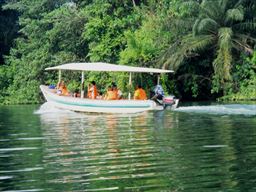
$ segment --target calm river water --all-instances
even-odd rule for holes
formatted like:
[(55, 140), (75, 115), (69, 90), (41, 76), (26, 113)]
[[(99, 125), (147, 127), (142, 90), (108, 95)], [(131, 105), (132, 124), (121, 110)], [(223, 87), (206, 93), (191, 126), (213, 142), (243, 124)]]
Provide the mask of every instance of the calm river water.
[(48, 104), (44, 104), (39, 110), (40, 106), (0, 106), (0, 191), (48, 191), (152, 191), (173, 192), (186, 191), (190, 192), (237, 191), (245, 192), (256, 191), (256, 105), (236, 105), (184, 106), (175, 111), (165, 111), (149, 112), (131, 115), (80, 114), (51, 108)]

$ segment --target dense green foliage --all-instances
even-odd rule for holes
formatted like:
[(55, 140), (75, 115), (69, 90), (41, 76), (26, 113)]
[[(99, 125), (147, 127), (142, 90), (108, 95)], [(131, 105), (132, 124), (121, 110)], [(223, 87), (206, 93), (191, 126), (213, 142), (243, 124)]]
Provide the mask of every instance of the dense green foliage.
[(2, 66), (4, 65), (4, 55), (8, 54), (11, 47), (13, 43), (14, 38), (17, 36), (18, 29), (17, 18), (17, 14), (15, 11), (9, 10), (2, 10), (2, 5), (6, 2), (3, 0), (1, 1), (0, 2), (0, 102), (1, 104), (1, 99), (4, 95), (3, 92), (9, 85), (8, 73), (7, 75), (6, 72), (6, 66)]
[(250, 15), (251, 11), (255, 11), (254, 7), (248, 5), (246, 1), (218, 0), (210, 0), (208, 1), (203, 1), (199, 3), (195, 1), (189, 1), (183, 4), (187, 10), (186, 15), (181, 17), (186, 23), (179, 23), (178, 27), (183, 28), (185, 25), (190, 26), (190, 30), (187, 30), (185, 34), (179, 37), (170, 47), (166, 53), (162, 58), (165, 66), (171, 66), (174, 68), (178, 68), (180, 64), (184, 64), (184, 60), (197, 57), (202, 55), (204, 58), (200, 58), (200, 63), (205, 58), (212, 63), (213, 70), (212, 85), (212, 92), (228, 91), (232, 83), (232, 77), (231, 72), (232, 68), (236, 63), (236, 58), (243, 52), (252, 54), (255, 41), (254, 35), (255, 35), (254, 29), (256, 28), (256, 23), (254, 19), (254, 15)]
[[(0, 102), (9, 103), (36, 103), (41, 101), (39, 85), (44, 84), (57, 83), (57, 73), (43, 71), (47, 67), (73, 61), (100, 61), (138, 66), (155, 67), (163, 67), (176, 70), (175, 75), (161, 76), (161, 82), (166, 90), (186, 99), (214, 99), (223, 95), (225, 99), (256, 99), (254, 87), (256, 83), (255, 74), (256, 55), (252, 56), (255, 43), (256, 13), (256, 3), (252, 0), (217, 0), (203, 1), (193, 0), (189, 1), (183, 0), (163, 0), (159, 1), (149, 0), (125, 0), (121, 1), (115, 0), (72, 0), (22, 0), (12, 1), (6, 1), (1, 12), (11, 11), (10, 20), (14, 22), (18, 13), (19, 33), (13, 44), (9, 43), (15, 37), (14, 33), (7, 32), (11, 40), (4, 39), (13, 48), (2, 53), (6, 55), (4, 65), (0, 66)], [(126, 93), (129, 88), (127, 86), (128, 74), (86, 73), (86, 81), (96, 80), (102, 92), (107, 85), (113, 81), (117, 82), (119, 87)], [(148, 90), (153, 84), (154, 76), (144, 75), (134, 75), (134, 82), (140, 83)], [(80, 73), (65, 73), (64, 77), (72, 90), (80, 80)], [(5, 25), (5, 31), (11, 31), (14, 27)]]
[(256, 98), (256, 52), (254, 52), (253, 57), (250, 59), (243, 56), (242, 57), (239, 62), (238, 61), (236, 67), (235, 71), (233, 75), (234, 82), (233, 89), (230, 93), (221, 98), (223, 100), (255, 100)]
[(7, 10), (2, 10), (2, 5), (6, 2), (3, 0), (1, 1), (0, 2), (0, 65), (4, 63), (4, 61), (3, 56), (9, 52), (10, 48), (12, 45), (13, 40), (17, 35), (18, 28), (17, 19), (17, 14), (15, 11)]

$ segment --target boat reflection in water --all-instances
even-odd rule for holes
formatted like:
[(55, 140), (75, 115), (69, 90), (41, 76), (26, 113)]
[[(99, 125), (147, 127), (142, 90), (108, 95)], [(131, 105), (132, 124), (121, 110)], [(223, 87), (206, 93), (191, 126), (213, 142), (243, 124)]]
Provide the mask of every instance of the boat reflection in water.
[[(237, 115), (227, 115), (222, 113), (223, 106), (219, 107), (220, 114), (196, 113), (191, 113), (191, 107), (182, 107), (176, 111), (158, 111), (135, 114), (87, 114), (59, 111), (55, 114), (40, 114), (42, 125), (42, 134), (45, 139), (42, 148), (45, 176), (51, 178), (47, 180), (51, 191), (65, 189), (71, 191), (167, 191), (234, 191), (251, 191), (255, 186), (254, 180), (256, 173), (253, 168), (255, 163), (253, 154), (256, 150), (255, 139), (255, 116)], [(253, 105), (249, 111), (249, 106), (238, 106), (248, 108), (248, 114), (253, 113)], [(231, 110), (229, 106), (225, 106), (230, 112), (236, 113), (237, 108)], [(207, 111), (205, 106), (195, 108)]]
[[(48, 174), (54, 174), (62, 172), (67, 174), (56, 175), (50, 182), (55, 184), (66, 183), (83, 182), (88, 183), (88, 189), (96, 189), (102, 186), (108, 186), (107, 189), (115, 189), (123, 186), (127, 190), (131, 190), (127, 182), (137, 183), (136, 179), (143, 178), (149, 178), (153, 177), (153, 180), (159, 177), (155, 170), (156, 164), (154, 156), (158, 154), (158, 149), (154, 145), (154, 141), (151, 136), (155, 129), (163, 129), (166, 120), (162, 113), (152, 113), (146, 112), (138, 114), (84, 114), (65, 111), (58, 111), (58, 109), (52, 113), (44, 113), (42, 109), (40, 113), (41, 122), (45, 125), (43, 132), (44, 136), (48, 138), (44, 145), (44, 161), (48, 169)], [(135, 184), (140, 188), (140, 184)], [(161, 117), (162, 120), (156, 119)], [(171, 117), (167, 117), (169, 121)]]
[[(181, 107), (181, 111), (159, 111), (128, 115), (90, 114), (84, 114), (54, 109), (49, 105), (33, 114), (33, 112), (37, 106), (0, 106), (0, 142), (1, 146), (0, 151), (0, 191), (72, 191), (76, 192), (85, 191), (194, 191), (210, 192), (215, 191), (254, 191), (255, 187), (256, 169), (255, 171), (256, 131), (255, 105), (200, 107), (193, 107), (201, 113), (191, 113), (191, 107)], [(239, 109), (243, 109), (244, 113), (237, 115)], [(223, 107), (227, 109), (223, 114)]]

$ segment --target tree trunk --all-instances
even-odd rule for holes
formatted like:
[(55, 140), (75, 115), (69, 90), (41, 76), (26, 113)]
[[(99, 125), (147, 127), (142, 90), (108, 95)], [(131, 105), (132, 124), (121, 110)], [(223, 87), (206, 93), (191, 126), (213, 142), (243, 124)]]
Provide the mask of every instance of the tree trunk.
[(135, 6), (136, 8), (136, 5), (135, 0), (132, 0), (134, 8)]

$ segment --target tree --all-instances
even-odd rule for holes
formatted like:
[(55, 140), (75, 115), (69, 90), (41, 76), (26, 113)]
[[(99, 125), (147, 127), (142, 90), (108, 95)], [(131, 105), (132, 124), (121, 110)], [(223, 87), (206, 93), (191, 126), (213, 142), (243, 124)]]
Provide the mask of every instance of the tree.
[[(254, 51), (252, 48), (255, 42), (253, 31), (256, 27), (255, 16), (249, 14), (252, 8), (252, 4), (247, 4), (250, 2), (245, 0), (238, 1), (224, 0), (203, 0), (201, 3), (194, 1), (185, 2), (183, 8), (187, 10), (186, 14), (181, 18), (187, 20), (186, 25), (193, 18), (190, 29), (187, 34), (178, 38), (168, 49), (161, 59), (165, 68), (171, 67), (177, 69), (188, 58), (197, 57), (204, 51), (213, 52), (214, 56), (212, 62), (214, 71), (213, 80), (213, 86), (212, 91), (215, 92), (222, 90), (226, 91), (228, 86), (232, 79), (231, 73), (231, 69), (235, 62), (236, 56), (239, 56), (241, 51), (250, 54)], [(184, 27), (184, 22), (178, 24), (179, 29)], [(207, 58), (208, 54), (203, 56)]]
[[(4, 6), (5, 9), (14, 10), (20, 13), (19, 22), (20, 27), (19, 36), (15, 41), (15, 44), (6, 58), (7, 68), (0, 67), (0, 75), (5, 73), (8, 74), (8, 82), (3, 84), (9, 84), (2, 90), (0, 82), (0, 97), (5, 95), (5, 103), (36, 103), (40, 102), (40, 95), (39, 84), (54, 83), (54, 76), (44, 71), (45, 68), (54, 65), (76, 61), (102, 61), (115, 63), (118, 61), (119, 53), (125, 46), (125, 42), (124, 30), (136, 28), (140, 23), (140, 18), (135, 12), (131, 0), (121, 1), (117, 0), (109, 2), (108, 0), (83, 1), (79, 0), (75, 1), (67, 0), (36, 0), (32, 1), (28, 0), (23, 0), (11, 1)], [(87, 80), (94, 76), (90, 74)]]
[(91, 61), (102, 61), (114, 63), (118, 62), (119, 52), (125, 48), (126, 38), (125, 40), (124, 32), (129, 29), (133, 30), (140, 25), (140, 17), (134, 9), (131, 1), (113, 1), (109, 2), (108, 0), (95, 0), (94, 3), (85, 6), (83, 10), (88, 18), (88, 21), (85, 26), (83, 36), (88, 43), (89, 48), (88, 57)]
[(31, 2), (26, 0), (21, 0), (23, 1), (12, 2), (6, 5), (5, 8), (12, 9), (19, 11), (20, 15), (19, 19), (20, 23), (20, 35), (15, 41), (15, 46), (11, 49), (10, 54), (6, 58), (6, 62), (9, 67), (5, 69), (5, 73), (8, 74), (8, 87), (0, 94), (5, 96), (5, 103), (36, 103), (40, 102), (40, 96), (39, 85), (45, 83), (50, 79), (54, 80), (54, 77), (48, 73), (44, 71), (46, 67), (65, 62), (78, 61), (85, 57), (87, 53), (87, 47), (85, 42), (82, 37), (83, 27), (87, 19), (77, 10), (75, 5), (63, 0), (55, 1), (54, 2), (48, 0)]
[(5, 1), (1, 1), (0, 4), (0, 65), (3, 64), (4, 64), (4, 60), (3, 56), (8, 54), (13, 42), (14, 38), (16, 38), (18, 30), (18, 22), (17, 24), (18, 15), (16, 11), (8, 10), (3, 10), (2, 7)]

